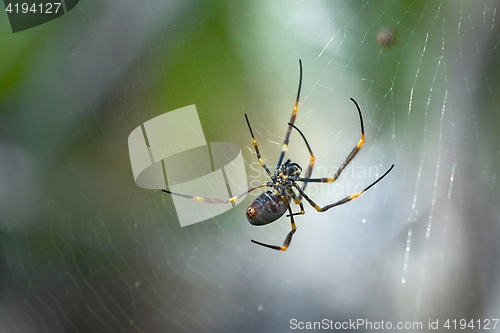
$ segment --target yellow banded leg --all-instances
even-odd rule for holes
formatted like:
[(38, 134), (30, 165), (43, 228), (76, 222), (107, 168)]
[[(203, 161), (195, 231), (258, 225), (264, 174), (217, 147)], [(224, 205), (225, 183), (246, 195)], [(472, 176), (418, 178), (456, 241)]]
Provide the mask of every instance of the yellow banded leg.
[(346, 197), (332, 204), (323, 207), (319, 207), (315, 202), (306, 195), (296, 183), (295, 188), (297, 189), (313, 208), (314, 208), (319, 212), (323, 212), (329, 209), (346, 203), (352, 200), (357, 198), (365, 192), (375, 185), (380, 181), (393, 169), (394, 165), (392, 165), (383, 175), (364, 189), (356, 193)]
[(168, 190), (162, 189), (163, 192), (173, 195), (182, 197), (188, 199), (194, 200), (199, 202), (216, 203), (232, 203), (250, 192), (263, 187), (272, 187), (272, 183), (266, 183), (254, 187), (249, 189), (246, 191), (238, 195), (228, 199), (223, 199), (209, 198), (189, 195), (172, 192)]
[(248, 118), (246, 114), (245, 113), (245, 118), (252, 137), (252, 141), (258, 160), (261, 165), (272, 179), (272, 175), (270, 171), (264, 162), (261, 156), (258, 146), (257, 142), (254, 135)]

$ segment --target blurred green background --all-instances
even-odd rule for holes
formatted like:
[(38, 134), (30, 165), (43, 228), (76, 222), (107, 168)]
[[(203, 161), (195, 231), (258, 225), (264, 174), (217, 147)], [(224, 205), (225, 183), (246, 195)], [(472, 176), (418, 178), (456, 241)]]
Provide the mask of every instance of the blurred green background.
[[(0, 263), (0, 332), (288, 332), (291, 318), (303, 322), (327, 319), (340, 322), (362, 318), (375, 322), (423, 322), (422, 331), (428, 331), (428, 321), (461, 319), (476, 320), (469, 331), (479, 330), (478, 320), (497, 318), (500, 310), (499, 217), (497, 172), (500, 160), (499, 1), (422, 0), (408, 1), (159, 1), (137, 2), (82, 0), (73, 10), (51, 22), (13, 34), (5, 12), (0, 13)], [(141, 189), (134, 183), (126, 140), (133, 129), (157, 115), (195, 103), (207, 142), (230, 141), (241, 147), (249, 176), (266, 182), (266, 176), (251, 169), (256, 159), (243, 115), (248, 114), (266, 162), (274, 168), (294, 102), (299, 76), (298, 59), (302, 59), (304, 70), (300, 110), (296, 124), (306, 135), (317, 157), (315, 177), (325, 176), (342, 162), (359, 138), (357, 112), (348, 98), (355, 97), (363, 112), (368, 142), (336, 185), (310, 188), (312, 198), (324, 206), (348, 194), (349, 185), (368, 184), (378, 176), (361, 172), (372, 166), (381, 174), (392, 164), (396, 166), (386, 179), (354, 202), (320, 214), (306, 204), (306, 215), (296, 218), (298, 230), (289, 250), (283, 254), (251, 244), (250, 239), (280, 245), (291, 227), (286, 218), (260, 229), (246, 222), (244, 211), (257, 194), (248, 196), (243, 204), (210, 220), (181, 229), (170, 197), (162, 192)], [(299, 136), (292, 135), (288, 156), (305, 167), (309, 158)], [(382, 43), (390, 30), (395, 32), (387, 44)]]

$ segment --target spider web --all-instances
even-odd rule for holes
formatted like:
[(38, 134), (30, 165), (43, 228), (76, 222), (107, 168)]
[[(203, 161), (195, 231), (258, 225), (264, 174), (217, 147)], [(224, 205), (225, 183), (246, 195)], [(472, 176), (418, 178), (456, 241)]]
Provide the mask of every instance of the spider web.
[[(468, 331), (480, 330), (499, 314), (499, 219), (497, 171), (499, 167), (499, 5), (497, 1), (307, 1), (213, 2), (207, 1), (85, 2), (55, 21), (12, 35), (5, 13), (0, 27), (3, 49), (0, 66), (0, 332), (288, 332), (292, 322), (346, 322), (361, 319), (375, 323), (411, 324), (413, 331), (429, 331), (429, 322), (465, 324)], [(317, 158), (313, 177), (332, 176), (359, 139), (359, 121), (351, 96), (362, 106), (367, 143), (334, 184), (308, 184), (307, 193), (322, 207), (371, 184), (394, 163), (394, 169), (386, 178), (356, 200), (320, 214), (305, 202), (306, 215), (295, 217), (298, 229), (289, 248), (284, 254), (251, 244), (250, 239), (281, 246), (291, 226), (286, 217), (262, 228), (253, 227), (245, 220), (245, 208), (259, 193), (250, 194), (242, 204), (210, 220), (181, 228), (169, 195), (137, 187), (133, 180), (126, 138), (135, 127), (165, 112), (196, 103), (207, 142), (233, 142), (242, 148), (249, 184), (269, 181), (257, 161), (243, 115), (248, 114), (264, 159), (270, 168), (275, 168), (298, 86), (298, 59), (302, 59), (304, 70), (300, 107), (296, 125), (304, 132)], [(309, 157), (301, 136), (293, 132), (287, 157), (306, 167)], [(374, 330), (361, 324), (359, 331)]]

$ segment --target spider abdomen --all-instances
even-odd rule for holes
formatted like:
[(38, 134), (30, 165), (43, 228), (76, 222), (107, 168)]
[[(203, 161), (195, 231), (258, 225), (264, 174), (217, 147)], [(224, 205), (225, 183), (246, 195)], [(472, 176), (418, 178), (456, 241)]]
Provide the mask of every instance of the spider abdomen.
[[(273, 222), (279, 218), (284, 214), (288, 207), (279, 194), (276, 194), (271, 191), (267, 191), (256, 198), (252, 203), (246, 210), (246, 216), (249, 223), (253, 225), (260, 226), (268, 224)], [(287, 195), (287, 200), (290, 201), (291, 197)]]

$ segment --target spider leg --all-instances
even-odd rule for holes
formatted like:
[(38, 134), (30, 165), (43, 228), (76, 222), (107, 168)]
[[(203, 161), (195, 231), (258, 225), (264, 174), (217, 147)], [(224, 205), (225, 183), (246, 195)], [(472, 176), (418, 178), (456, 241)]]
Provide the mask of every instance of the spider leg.
[(216, 203), (232, 203), (234, 202), (248, 193), (253, 191), (259, 188), (266, 187), (273, 187), (272, 183), (266, 183), (254, 187), (249, 189), (246, 191), (238, 195), (228, 199), (204, 198), (206, 197), (204, 197), (194, 196), (172, 192), (168, 190), (162, 189), (162, 191), (169, 194), (178, 196), (194, 200), (199, 202)]
[(364, 124), (363, 121), (361, 110), (359, 106), (355, 100), (352, 97), (351, 100), (355, 105), (357, 109), (360, 119), (361, 137), (356, 145), (334, 175), (333, 177), (317, 178), (310, 178), (306, 173), (306, 177), (302, 178), (299, 178), (299, 181), (306, 182), (317, 182), (326, 183), (333, 182), (339, 177), (341, 173), (354, 157), (361, 148), (365, 142)]
[(356, 193), (346, 197), (334, 203), (325, 206), (321, 208), (311, 199), (307, 195), (305, 192), (303, 192), (297, 184), (294, 185), (295, 187), (309, 203), (309, 204), (319, 212), (323, 212), (329, 209), (346, 203), (352, 200), (357, 198), (365, 192), (375, 185), (381, 180), (393, 169), (394, 165), (392, 165), (384, 174), (375, 181), (362, 190)]
[[(310, 155), (310, 159), (309, 164), (307, 170), (306, 168), (305, 178), (308, 179), (312, 173), (313, 168), (315, 163), (315, 158), (311, 148), (305, 136), (300, 129), (290, 122), (289, 125), (293, 127), (302, 137), (306, 145)], [(296, 204), (299, 204), (301, 200), (302, 196), (299, 192), (298, 198), (294, 198)], [(307, 182), (304, 182), (304, 183), (301, 188), (304, 192), (307, 185)]]
[(264, 162), (259, 151), (258, 145), (253, 133), (250, 123), (246, 114), (245, 115), (246, 121), (250, 131), (252, 138), (252, 142), (257, 155), (258, 160), (261, 165), (272, 179), (273, 176), (268, 168)]
[(289, 122), (289, 126), (288, 128), (285, 136), (283, 145), (277, 165), (276, 169), (279, 169), (283, 161), (283, 159), (288, 148), (289, 138), (291, 133), (292, 127), (295, 121), (296, 116), (298, 111), (300, 95), (302, 82), (302, 63), (300, 59), (299, 60), (300, 74), (299, 81), (299, 85), (296, 100), (291, 117)]
[(282, 251), (286, 251), (290, 244), (293, 236), (297, 229), (293, 218), (294, 213), (293, 215), (289, 202), (285, 197), (284, 194), (281, 198), (287, 203), (288, 208), (290, 215), (289, 214), (291, 221), (291, 231), (288, 233), (282, 246), (271, 245), (269, 244), (259, 242), (252, 239), (251, 241), (256, 244), (272, 249)]
[[(304, 207), (303, 204), (299, 198), (297, 198), (297, 196), (293, 190), (291, 190), (287, 193), (291, 193), (290, 194), (294, 200), (296, 204), (300, 206), (301, 211), (296, 213), (292, 213), (293, 216), (300, 215), (304, 215), (305, 213)], [(286, 217), (289, 217), (291, 215), (286, 215)]]

